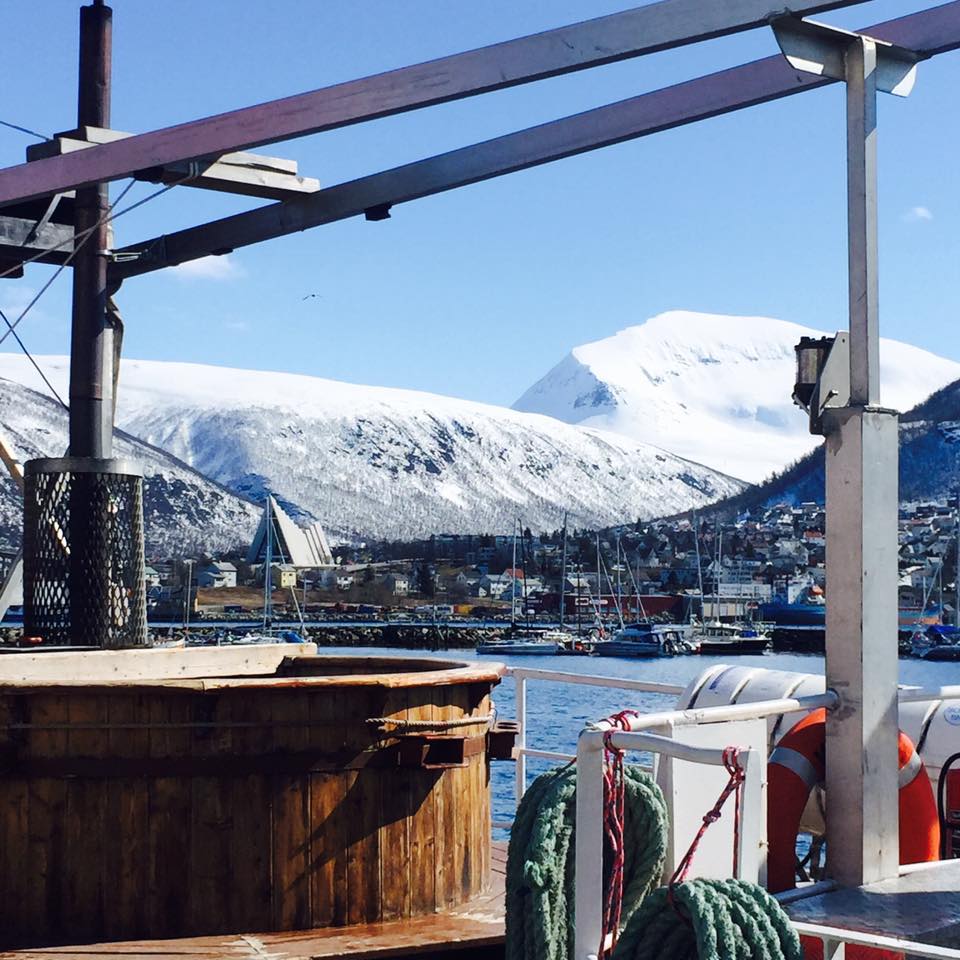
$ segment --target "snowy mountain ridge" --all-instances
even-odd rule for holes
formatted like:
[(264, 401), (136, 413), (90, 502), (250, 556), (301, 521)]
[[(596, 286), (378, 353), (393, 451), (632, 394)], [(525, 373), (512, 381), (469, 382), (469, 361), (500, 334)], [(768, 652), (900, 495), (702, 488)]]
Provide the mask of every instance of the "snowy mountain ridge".
[[(114, 437), (114, 456), (134, 462), (144, 473), (144, 516), (147, 556), (199, 555), (205, 552), (225, 551), (249, 543), (259, 519), (261, 510), (253, 504), (231, 493), (168, 454), (119, 431)], [(0, 378), (0, 429), (19, 462), (38, 457), (62, 456), (68, 441), (67, 415), (59, 403), (29, 388)], [(19, 545), (22, 529), (22, 497), (12, 479), (4, 472), (0, 479), (0, 541), (10, 546)]]
[[(509, 409), (408, 390), (361, 386), (300, 375), (243, 370), (184, 363), (126, 360), (121, 364), (118, 423), (124, 430), (172, 454), (212, 480), (245, 497), (258, 501), (268, 489), (306, 516), (320, 520), (333, 536), (420, 537), (436, 532), (483, 532), (509, 530), (518, 515), (534, 529), (556, 529), (568, 509), (572, 526), (599, 526), (697, 507), (743, 488), (740, 482), (656, 448), (623, 437)], [(0, 353), (0, 376), (33, 385), (36, 375), (22, 356)], [(67, 381), (67, 358), (37, 358), (58, 389)]]
[[(795, 372), (795, 346), (803, 336), (820, 337), (824, 332), (773, 318), (727, 316), (676, 310), (663, 313), (606, 338), (577, 347), (519, 398), (513, 409), (549, 415), (570, 423), (612, 431), (630, 438), (664, 447), (679, 455), (755, 483), (815, 448), (818, 440), (808, 434), (806, 416), (790, 401)], [(905, 411), (938, 389), (960, 377), (960, 364), (910, 345), (883, 338), (881, 342), (881, 376), (884, 404)]]

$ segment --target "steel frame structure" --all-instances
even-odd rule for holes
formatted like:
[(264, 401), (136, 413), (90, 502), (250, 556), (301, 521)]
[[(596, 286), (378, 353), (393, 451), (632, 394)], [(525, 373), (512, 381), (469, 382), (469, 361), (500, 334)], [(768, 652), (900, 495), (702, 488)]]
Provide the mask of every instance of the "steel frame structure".
[[(890, 874), (894, 858), (875, 849), (897, 835), (887, 802), (870, 849), (863, 842), (868, 798), (896, 781), (896, 735), (890, 738), (896, 655), (885, 639), (895, 624), (895, 608), (878, 592), (890, 581), (890, 522), (896, 518), (896, 487), (877, 480), (878, 468), (889, 471), (896, 441), (895, 420), (878, 406), (877, 371), (875, 132), (871, 110), (876, 84), (874, 40), (895, 43), (919, 59), (960, 48), (960, 0), (865, 28), (847, 52), (843, 77), (800, 73), (779, 56), (772, 57), (213, 222), (110, 251), (104, 243), (89, 244), (95, 259), (110, 259), (107, 275), (88, 257), (77, 258), (91, 281), (76, 285), (74, 325), (103, 334), (93, 363), (88, 338), (79, 338), (71, 363), (86, 363), (86, 379), (100, 391), (85, 398), (97, 411), (71, 410), (71, 437), (89, 438), (108, 403), (114, 363), (104, 322), (104, 292), (139, 274), (357, 215), (381, 220), (393, 205), (844, 80), (848, 91), (848, 193), (852, 406), (837, 412), (828, 445), (828, 555), (849, 562), (848, 578), (831, 581), (849, 595), (828, 624), (827, 674), (841, 702), (842, 735), (829, 738), (828, 791), (832, 797), (860, 798), (857, 811), (835, 803), (831, 808), (833, 836), (860, 836), (859, 848), (838, 842), (830, 865), (842, 883), (852, 884)], [(786, 16), (803, 17), (867, 0), (663, 0), (620, 13), (169, 128), (103, 142), (0, 170), (0, 265), (37, 256), (56, 261), (71, 242), (69, 231), (40, 217), (23, 231), (24, 207), (43, 199), (52, 211), (58, 196), (77, 190), (81, 220), (102, 209), (107, 182), (125, 176), (168, 176), (175, 165), (197, 161), (206, 170), (227, 153), (396, 114), (768, 25)], [(109, 103), (79, 114), (79, 126), (107, 127)], [(90, 456), (103, 455), (86, 439)]]

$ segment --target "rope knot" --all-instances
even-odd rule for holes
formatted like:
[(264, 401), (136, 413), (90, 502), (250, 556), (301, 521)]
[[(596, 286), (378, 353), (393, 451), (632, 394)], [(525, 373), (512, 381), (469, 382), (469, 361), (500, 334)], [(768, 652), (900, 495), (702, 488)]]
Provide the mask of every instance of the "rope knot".
[(724, 766), (731, 778), (731, 780), (735, 780), (737, 784), (742, 783), (745, 775), (745, 771), (741, 765), (739, 759), (740, 750), (736, 747), (725, 747), (722, 756)]
[(604, 757), (604, 829), (612, 855), (612, 860), (603, 913), (603, 930), (597, 960), (603, 960), (616, 944), (621, 920), (625, 861), (624, 829), (625, 825), (624, 807), (625, 797), (623, 751), (612, 744), (612, 737), (617, 731), (630, 731), (630, 719), (640, 716), (635, 710), (625, 709), (609, 717), (608, 722), (612, 727), (603, 733)]
[(683, 858), (679, 862), (669, 884), (670, 891), (669, 900), (675, 911), (679, 914), (672, 895), (674, 888), (685, 880), (693, 861), (694, 856), (707, 828), (721, 818), (723, 806), (731, 794), (735, 794), (734, 832), (733, 845), (733, 874), (735, 878), (739, 871), (739, 842), (741, 791), (745, 773), (739, 759), (740, 751), (738, 747), (728, 746), (722, 750), (722, 763), (729, 776), (728, 782), (724, 787), (714, 805), (702, 818), (702, 824)]

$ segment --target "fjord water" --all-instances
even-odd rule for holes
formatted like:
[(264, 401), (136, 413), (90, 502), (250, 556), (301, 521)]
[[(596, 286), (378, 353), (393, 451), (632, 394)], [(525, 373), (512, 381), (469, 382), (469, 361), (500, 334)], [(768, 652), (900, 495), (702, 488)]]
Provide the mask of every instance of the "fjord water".
[[(673, 708), (675, 697), (566, 683), (529, 682), (527, 693), (527, 743), (528, 747), (573, 754), (578, 733), (588, 721), (600, 719), (627, 708), (643, 712)], [(824, 661), (821, 655), (773, 653), (763, 655), (731, 657), (713, 656), (688, 656), (647, 660), (584, 657), (510, 656), (506, 665), (584, 675), (601, 676), (685, 685), (708, 667), (719, 663), (816, 674), (823, 673)], [(900, 683), (929, 687), (960, 684), (960, 663), (943, 663), (906, 659), (900, 660)], [(512, 820), (514, 809), (514, 764), (507, 762), (492, 763), (491, 782), (494, 820)], [(479, 659), (471, 650), (412, 651), (405, 648), (321, 648), (319, 653), (349, 655), (419, 656), (472, 661)], [(497, 714), (502, 720), (516, 717), (514, 681), (508, 677), (493, 692)], [(554, 761), (528, 761), (528, 775), (532, 777), (552, 765)]]

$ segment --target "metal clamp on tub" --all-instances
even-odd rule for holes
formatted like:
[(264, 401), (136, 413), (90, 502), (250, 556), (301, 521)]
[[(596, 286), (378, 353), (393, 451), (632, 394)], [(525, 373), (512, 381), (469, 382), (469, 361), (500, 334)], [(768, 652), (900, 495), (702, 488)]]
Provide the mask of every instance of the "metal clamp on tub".
[[(467, 766), (470, 758), (487, 752), (489, 732), (494, 723), (494, 714), (477, 717), (466, 716), (458, 718), (431, 720), (414, 720), (380, 717), (369, 718), (366, 724), (376, 727), (383, 738), (396, 738), (397, 764), (402, 767), (417, 767), (425, 769), (441, 769)], [(467, 736), (443, 731), (478, 725), (486, 725), (489, 731), (477, 735)]]
[(492, 726), (487, 735), (487, 750), (488, 758), (492, 760), (505, 760), (512, 761), (516, 760), (516, 742), (521, 732), (521, 726), (518, 720), (497, 720)]
[(401, 736), (397, 745), (398, 765), (402, 767), (418, 767), (424, 769), (444, 769), (456, 767), (466, 767), (471, 757), (486, 753), (486, 735), (468, 737), (440, 734), (414, 734)]

